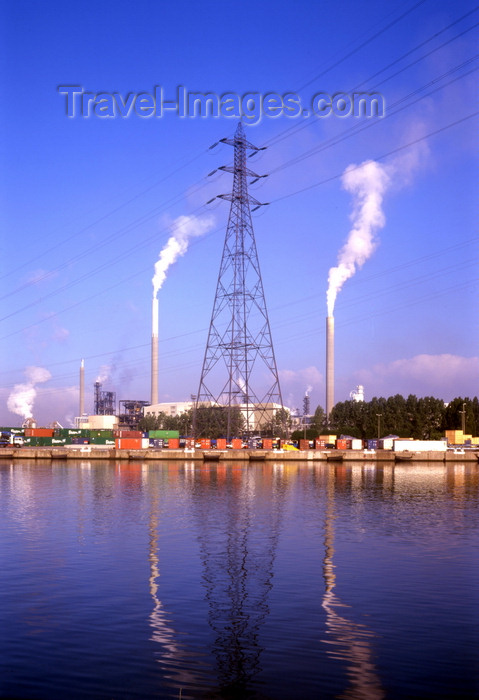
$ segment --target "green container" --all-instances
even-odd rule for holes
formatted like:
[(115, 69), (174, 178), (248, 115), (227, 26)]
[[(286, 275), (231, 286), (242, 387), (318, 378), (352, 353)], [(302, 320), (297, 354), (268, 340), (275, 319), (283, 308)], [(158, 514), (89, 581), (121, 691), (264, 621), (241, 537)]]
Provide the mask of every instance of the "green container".
[(15, 427), (0, 427), (0, 433), (7, 432), (12, 434), (13, 435), (24, 436), (24, 430), (23, 428)]
[(113, 431), (110, 429), (98, 429), (96, 430), (90, 430), (89, 432), (89, 436), (90, 438), (94, 438), (113, 439)]
[(55, 437), (84, 437), (89, 438), (90, 431), (86, 429), (64, 429), (63, 428), (55, 430)]
[(97, 436), (90, 436), (90, 444), (104, 445), (111, 446), (115, 447), (115, 440), (113, 437)]
[(67, 444), (67, 437), (53, 437), (52, 439), (51, 437), (51, 442), (52, 446), (61, 446)]
[(37, 442), (37, 446), (42, 447), (48, 446), (52, 446), (52, 442), (53, 438), (51, 437), (46, 437), (40, 436), (36, 438)]
[(149, 438), (166, 440), (170, 439), (179, 438), (179, 431), (173, 430), (151, 430), (147, 433)]

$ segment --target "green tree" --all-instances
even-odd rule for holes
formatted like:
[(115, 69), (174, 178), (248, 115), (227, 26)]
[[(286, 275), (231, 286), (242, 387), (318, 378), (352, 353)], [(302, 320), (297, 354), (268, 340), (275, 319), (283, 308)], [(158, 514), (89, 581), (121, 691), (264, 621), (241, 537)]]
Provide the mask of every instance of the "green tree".
[[(210, 407), (204, 406), (198, 406), (193, 414), (195, 437), (213, 438), (226, 437), (224, 438), (240, 437), (244, 431), (244, 417), (239, 407), (232, 407), (214, 406)], [(230, 428), (228, 435), (228, 421)]]
[(311, 429), (316, 431), (315, 437), (317, 437), (325, 432), (327, 425), (327, 421), (324, 409), (319, 405), (318, 405), (314, 413), (313, 418), (311, 425)]
[(264, 424), (260, 431), (264, 437), (279, 437), (286, 440), (289, 436), (291, 431), (292, 421), (290, 412), (285, 407), (277, 410), (271, 420)]

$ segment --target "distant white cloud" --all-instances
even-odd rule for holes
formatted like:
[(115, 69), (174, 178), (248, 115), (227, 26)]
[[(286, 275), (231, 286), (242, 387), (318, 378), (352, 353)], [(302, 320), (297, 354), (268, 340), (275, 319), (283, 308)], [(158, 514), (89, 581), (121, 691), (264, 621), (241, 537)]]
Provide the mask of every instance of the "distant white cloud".
[(279, 376), (283, 399), (284, 404), (290, 409), (301, 408), (306, 389), (311, 397), (311, 406), (313, 411), (319, 405), (324, 403), (323, 399), (324, 389), (324, 376), (315, 366), (311, 366), (297, 370), (284, 369), (279, 371)]
[(372, 369), (362, 370), (356, 374), (359, 383), (365, 386), (368, 400), (374, 395), (389, 396), (398, 393), (405, 395), (414, 394), (419, 396), (430, 395), (447, 401), (457, 396), (474, 396), (478, 394), (477, 381), (479, 374), (479, 357), (465, 357), (448, 354), (431, 355), (427, 354), (421, 354), (412, 357), (399, 359), (388, 363), (375, 365)]

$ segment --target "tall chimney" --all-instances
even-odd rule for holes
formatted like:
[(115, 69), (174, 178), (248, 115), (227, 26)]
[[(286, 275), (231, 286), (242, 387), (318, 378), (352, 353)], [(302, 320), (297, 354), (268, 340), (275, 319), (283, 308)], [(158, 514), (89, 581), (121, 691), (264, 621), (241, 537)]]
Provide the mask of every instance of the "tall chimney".
[(158, 338), (159, 316), (159, 310), (158, 299), (154, 296), (152, 304), (152, 333), (151, 356), (151, 405), (158, 404), (159, 400), (158, 391), (158, 364), (159, 360), (158, 355)]
[(327, 316), (326, 321), (326, 416), (329, 422), (330, 413), (334, 405), (334, 316)]
[(79, 398), (79, 416), (83, 416), (85, 412), (85, 407), (84, 402), (85, 398), (84, 375), (84, 361), (82, 358), (80, 368), (80, 375)]

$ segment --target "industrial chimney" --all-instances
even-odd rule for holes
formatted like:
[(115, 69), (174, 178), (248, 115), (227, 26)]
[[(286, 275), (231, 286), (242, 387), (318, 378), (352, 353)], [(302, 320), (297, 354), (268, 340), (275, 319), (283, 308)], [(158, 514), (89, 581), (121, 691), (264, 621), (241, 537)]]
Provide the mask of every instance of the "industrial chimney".
[(158, 389), (158, 364), (159, 360), (158, 355), (158, 339), (159, 317), (159, 310), (158, 299), (154, 295), (152, 303), (152, 331), (151, 354), (151, 404), (153, 405), (158, 404), (159, 400)]
[(84, 361), (82, 358), (80, 368), (80, 375), (79, 398), (79, 417), (83, 416), (85, 412), (84, 403), (85, 394), (84, 381)]
[(334, 404), (334, 316), (327, 316), (326, 321), (326, 416), (328, 420)]

